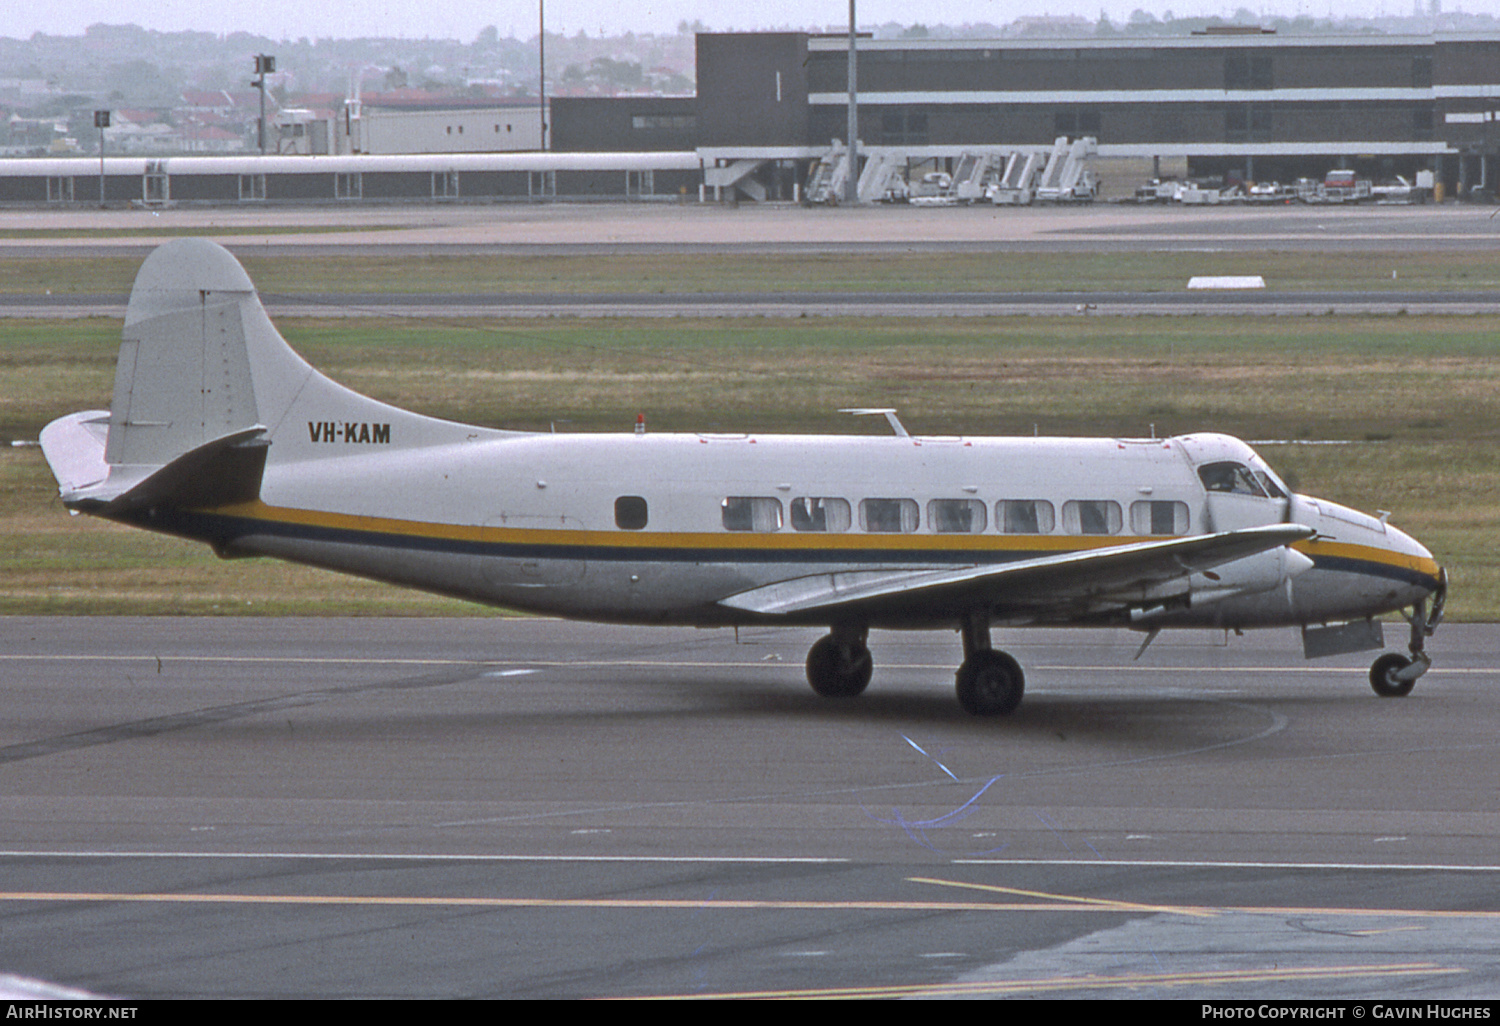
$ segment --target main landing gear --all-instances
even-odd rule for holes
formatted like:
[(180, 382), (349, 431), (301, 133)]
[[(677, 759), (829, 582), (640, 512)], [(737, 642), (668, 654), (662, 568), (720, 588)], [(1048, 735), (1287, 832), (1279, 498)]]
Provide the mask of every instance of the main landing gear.
[(1425, 600), (1419, 600), (1409, 613), (1402, 612), (1411, 627), (1409, 647), (1410, 657), (1397, 653), (1386, 653), (1376, 660), (1370, 669), (1370, 684), (1379, 697), (1402, 697), (1410, 693), (1418, 679), (1430, 668), (1431, 658), (1425, 651), (1425, 639), (1433, 634), (1443, 618), (1447, 589), (1446, 571), (1441, 571), (1430, 614)]
[[(967, 618), (961, 627), (965, 657), (955, 677), (958, 701), (965, 711), (975, 716), (1002, 716), (1012, 713), (1021, 702), (1024, 688), (1024, 676), (1020, 666), (1009, 654), (991, 648), (988, 618), (981, 615)], [(866, 643), (867, 628), (834, 627), (831, 633), (814, 644), (808, 655), (806, 666), (808, 680), (815, 692), (823, 697), (844, 698), (857, 696), (864, 691), (872, 675), (873, 661)]]
[(831, 633), (814, 644), (809, 653), (806, 664), (807, 677), (814, 691), (821, 696), (829, 698), (852, 698), (862, 693), (870, 681), (873, 668), (873, 659), (866, 644), (867, 628), (843, 628), (835, 627)]
[(981, 614), (967, 618), (961, 628), (965, 658), (956, 674), (955, 681), (958, 700), (964, 711), (977, 716), (1007, 716), (1020, 705), (1024, 689), (1024, 675), (1017, 661), (1007, 653), (992, 648), (988, 618)]

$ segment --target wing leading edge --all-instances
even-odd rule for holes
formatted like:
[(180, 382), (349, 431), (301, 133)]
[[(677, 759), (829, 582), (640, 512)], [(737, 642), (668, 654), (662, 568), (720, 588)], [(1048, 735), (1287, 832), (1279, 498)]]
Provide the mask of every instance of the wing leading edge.
[[(1309, 538), (1316, 532), (1301, 524), (1276, 524), (1208, 535), (1128, 544), (989, 565), (939, 569), (847, 571), (807, 576), (773, 583), (733, 595), (720, 601), (724, 607), (767, 616), (805, 619), (810, 617), (900, 619), (907, 610), (913, 619), (930, 620), (983, 607), (999, 612), (1034, 613), (1068, 610), (1084, 614), (1110, 608), (1161, 601), (1186, 592), (1189, 577)], [(1311, 562), (1291, 551), (1294, 561), (1283, 573), (1295, 573)]]

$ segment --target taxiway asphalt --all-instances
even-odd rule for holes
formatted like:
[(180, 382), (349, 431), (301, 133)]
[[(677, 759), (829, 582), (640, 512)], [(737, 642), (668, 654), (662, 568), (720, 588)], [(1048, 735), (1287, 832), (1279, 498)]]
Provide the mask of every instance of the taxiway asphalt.
[(0, 822), (0, 971), (121, 997), (517, 997), (773, 995), (1284, 998), (1491, 998), (1500, 995), (1500, 814), (1495, 807), (1500, 627), (1446, 624), (1431, 642), (1436, 667), (1405, 700), (1376, 699), (1359, 656), (1304, 663), (1293, 632), (1163, 635), (1137, 663), (1130, 632), (996, 632), (1028, 670), (1028, 698), (1014, 718), (976, 721), (958, 711), (950, 685), (958, 641), (945, 634), (875, 634), (876, 680), (858, 701), (816, 698), (801, 675), (810, 630), (703, 631), (592, 626), (537, 619), (402, 620), (11, 618), (0, 620)]
[(113, 255), (142, 257), (168, 238), (197, 234), (214, 238), (241, 256), (380, 254), (387, 255), (701, 253), (914, 253), (921, 254), (1027, 252), (1341, 252), (1351, 247), (1400, 255), (1436, 251), (1489, 251), (1500, 242), (1500, 223), (1493, 207), (1467, 205), (1324, 207), (1301, 206), (1196, 208), (1102, 204), (1084, 207), (914, 207), (806, 208), (783, 204), (731, 206), (693, 203), (565, 204), (297, 206), (253, 208), (180, 207), (161, 210), (0, 210), (0, 259)]

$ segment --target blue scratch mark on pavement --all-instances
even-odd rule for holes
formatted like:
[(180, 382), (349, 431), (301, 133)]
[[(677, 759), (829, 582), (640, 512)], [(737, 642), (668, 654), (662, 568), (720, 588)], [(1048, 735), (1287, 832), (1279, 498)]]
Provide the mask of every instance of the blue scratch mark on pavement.
[(1054, 837), (1058, 840), (1069, 854), (1072, 854), (1072, 850), (1055, 825), (1039, 812), (1033, 812), (1037, 819), (1053, 833)]
[(960, 779), (940, 761), (931, 755), (918, 745), (911, 739), (903, 734), (902, 737), (912, 748), (929, 759), (950, 778), (956, 783)]
[[(977, 811), (976, 804), (989, 788), (1003, 778), (1002, 774), (990, 779), (973, 795), (965, 802), (952, 811), (941, 816), (928, 820), (917, 821), (907, 820), (897, 808), (892, 810), (894, 819), (881, 819), (866, 810), (866, 814), (880, 823), (898, 826), (915, 842), (936, 854), (947, 856), (951, 854), (940, 849), (927, 838), (927, 831), (949, 827), (961, 822)], [(1008, 843), (983, 851), (961, 853), (965, 857), (977, 857), (996, 853), (1008, 847)], [(916, 745), (907, 739), (909, 744)]]

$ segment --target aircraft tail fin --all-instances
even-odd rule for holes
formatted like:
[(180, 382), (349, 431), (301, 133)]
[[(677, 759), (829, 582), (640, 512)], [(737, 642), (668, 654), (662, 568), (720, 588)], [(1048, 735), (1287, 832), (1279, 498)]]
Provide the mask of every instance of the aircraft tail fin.
[(349, 390), (318, 373), (290, 347), (270, 321), (245, 270), (226, 249), (205, 239), (180, 239), (153, 250), (138, 272), (129, 300), (110, 409), (63, 417), (45, 430), (42, 447), (67, 500), (71, 492), (82, 507), (114, 512), (119, 500), (151, 479), (155, 484), (135, 497), (188, 505), (227, 496), (255, 497), (264, 464), (456, 442), (476, 438), (476, 429), (403, 411)]

